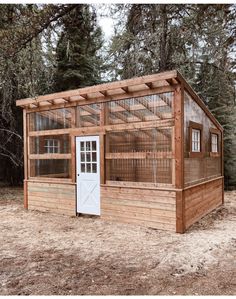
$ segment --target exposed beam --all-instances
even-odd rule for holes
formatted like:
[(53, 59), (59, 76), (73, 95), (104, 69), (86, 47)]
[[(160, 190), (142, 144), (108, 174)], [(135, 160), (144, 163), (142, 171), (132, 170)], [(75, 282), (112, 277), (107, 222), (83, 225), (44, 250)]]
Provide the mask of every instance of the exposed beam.
[[(160, 94), (168, 92), (172, 92), (175, 90), (175, 86), (173, 86), (167, 85), (169, 86), (156, 87), (151, 90), (146, 89), (144, 90), (136, 91), (127, 93), (111, 95), (107, 92), (105, 97), (103, 96), (95, 98), (89, 98), (88, 100), (84, 99), (73, 100), (73, 96), (70, 103), (66, 103), (56, 104), (54, 106), (55, 109), (59, 108), (63, 108), (70, 107), (86, 105), (96, 103), (103, 103), (112, 101), (125, 100), (123, 99), (135, 98), (143, 96), (147, 96), (156, 94), (156, 95), (160, 96)], [(46, 105), (39, 108), (27, 108), (27, 112), (34, 112), (42, 110), (48, 110), (48, 108)]]
[(153, 89), (153, 85), (152, 82), (149, 82), (144, 84), (148, 87), (150, 88), (148, 89)]
[(63, 100), (66, 102), (70, 102), (70, 100), (71, 102), (70, 97), (63, 97)]
[[(39, 102), (49, 100), (59, 99), (60, 98), (76, 96), (82, 96), (89, 94), (95, 93), (106, 90), (106, 91), (118, 89), (124, 87), (139, 85), (152, 82), (160, 81), (172, 78), (177, 76), (177, 71), (169, 71), (167, 72), (145, 76), (131, 79), (113, 82), (97, 85), (95, 86), (82, 88), (68, 91), (39, 96), (36, 98), (38, 103)], [(16, 103), (17, 106), (21, 106), (23, 107), (32, 103), (35, 100), (32, 98), (26, 98), (28, 99), (17, 100)]]
[(128, 87), (121, 87), (121, 89), (127, 93), (129, 92), (129, 91)]
[(174, 78), (169, 78), (171, 79), (166, 79), (167, 82), (171, 85), (179, 84), (178, 83), (178, 81)]
[(86, 94), (79, 94), (79, 96), (80, 96), (86, 100), (88, 100), (88, 95)]

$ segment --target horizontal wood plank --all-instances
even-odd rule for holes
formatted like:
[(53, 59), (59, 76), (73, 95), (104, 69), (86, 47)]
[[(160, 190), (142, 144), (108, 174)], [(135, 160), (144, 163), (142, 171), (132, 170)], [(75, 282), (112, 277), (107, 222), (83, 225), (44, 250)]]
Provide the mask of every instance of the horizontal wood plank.
[(131, 189), (122, 187), (118, 188), (106, 186), (101, 186), (101, 214), (102, 218), (112, 220), (129, 223), (136, 223), (140, 225), (150, 226), (161, 229), (169, 229), (173, 231), (175, 230), (176, 216), (175, 192), (155, 190), (146, 190), (141, 188)]
[(52, 212), (52, 213), (70, 215), (72, 216), (75, 215), (75, 207), (76, 203), (75, 192), (75, 185), (61, 184), (63, 185), (52, 183), (36, 182), (32, 182), (28, 181), (28, 197), (29, 209)]
[(190, 187), (186, 190), (184, 190), (185, 202), (185, 213), (186, 227), (189, 227), (208, 213), (215, 209), (217, 207), (222, 204), (222, 194), (224, 191), (222, 188), (222, 182), (223, 178), (219, 178), (219, 179), (204, 183), (198, 186)]

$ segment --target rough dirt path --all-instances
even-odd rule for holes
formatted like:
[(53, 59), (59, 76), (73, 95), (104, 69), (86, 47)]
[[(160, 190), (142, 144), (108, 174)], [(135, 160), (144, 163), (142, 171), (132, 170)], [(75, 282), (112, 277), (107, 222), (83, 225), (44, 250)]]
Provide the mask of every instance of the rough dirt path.
[(83, 218), (60, 216), (36, 212), (26, 212), (22, 206), (23, 194), (21, 189), (0, 188), (0, 295), (80, 295), (84, 294), (139, 295), (145, 294), (152, 295), (186, 295), (236, 295), (236, 192), (227, 192), (225, 206), (212, 213), (193, 226), (187, 233), (183, 235), (136, 226), (102, 221), (96, 218)]

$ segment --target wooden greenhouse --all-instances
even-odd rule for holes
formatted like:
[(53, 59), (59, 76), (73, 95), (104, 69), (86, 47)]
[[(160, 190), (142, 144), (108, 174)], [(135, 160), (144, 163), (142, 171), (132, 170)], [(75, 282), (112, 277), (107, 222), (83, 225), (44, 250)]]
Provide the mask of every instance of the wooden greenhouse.
[(200, 218), (223, 203), (223, 129), (204, 104), (178, 71), (170, 71), (156, 74), (57, 93), (19, 100), (16, 105), (23, 108), (24, 124), (24, 159), (25, 169), (24, 192), (24, 208), (70, 215), (84, 214), (99, 215), (104, 219), (137, 224), (182, 233)]

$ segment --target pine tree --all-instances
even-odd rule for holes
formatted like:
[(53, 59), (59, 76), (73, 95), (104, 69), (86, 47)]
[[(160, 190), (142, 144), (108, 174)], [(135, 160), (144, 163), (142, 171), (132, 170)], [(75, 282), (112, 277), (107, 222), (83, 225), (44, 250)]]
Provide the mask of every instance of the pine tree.
[(55, 78), (55, 82), (56, 90), (60, 91), (61, 90), (73, 89), (85, 86), (93, 85), (99, 83), (101, 80), (101, 67), (102, 61), (99, 52), (102, 46), (102, 36), (101, 29), (97, 24), (96, 15), (95, 11), (89, 6), (80, 4), (69, 14), (63, 18), (63, 22), (62, 31), (57, 46), (57, 68)]
[(224, 149), (226, 186), (232, 185), (236, 186), (236, 165), (235, 130), (236, 126), (235, 91), (235, 62), (231, 53), (235, 52), (236, 41), (235, 28), (235, 18), (236, 6), (228, 4), (207, 5), (173, 5), (169, 4), (161, 5), (134, 4), (126, 7), (127, 11), (127, 18), (124, 25), (113, 38), (109, 54), (113, 59), (112, 65), (117, 71), (117, 77), (126, 78), (171, 69), (178, 69), (201, 96), (212, 112), (224, 127)]

